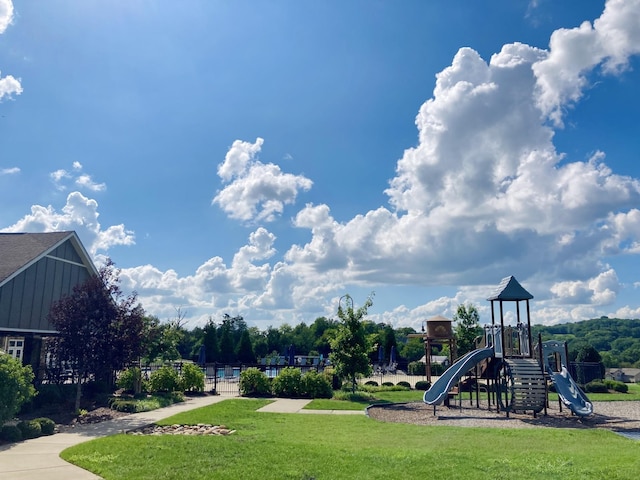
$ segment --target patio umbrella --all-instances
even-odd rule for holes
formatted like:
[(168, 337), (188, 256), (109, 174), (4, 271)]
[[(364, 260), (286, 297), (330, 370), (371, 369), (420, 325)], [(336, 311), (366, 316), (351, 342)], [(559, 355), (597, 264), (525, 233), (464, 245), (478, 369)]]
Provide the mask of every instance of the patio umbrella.
[(384, 350), (382, 346), (383, 345), (380, 345), (378, 351), (378, 364), (382, 365), (382, 364), (384, 360)]
[(206, 350), (205, 345), (201, 345), (199, 352), (198, 361), (198, 365), (203, 366), (205, 365), (206, 361)]
[(391, 347), (390, 354), (390, 364), (395, 364), (396, 362), (396, 355), (395, 346), (392, 345)]
[(292, 366), (295, 364), (295, 348), (293, 344), (291, 344), (289, 348), (289, 365)]

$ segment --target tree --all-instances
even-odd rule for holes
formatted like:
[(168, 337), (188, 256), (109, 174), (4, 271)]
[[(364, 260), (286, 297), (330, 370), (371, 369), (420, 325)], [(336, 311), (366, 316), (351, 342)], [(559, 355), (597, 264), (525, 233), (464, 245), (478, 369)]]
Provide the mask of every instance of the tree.
[(269, 353), (266, 335), (262, 332), (255, 326), (248, 329), (255, 356), (260, 358), (265, 359)]
[(218, 342), (218, 338), (217, 327), (212, 318), (210, 317), (207, 323), (204, 328), (204, 334), (203, 343), (205, 347), (205, 356), (207, 362), (216, 362), (220, 356), (220, 350)]
[(24, 403), (28, 401), (35, 395), (36, 391), (32, 384), (34, 377), (32, 369), (30, 365), (23, 366), (20, 361), (7, 354), (0, 353), (0, 426), (13, 417)]
[(244, 329), (242, 333), (240, 339), (236, 348), (236, 353), (238, 361), (245, 363), (255, 363), (256, 361), (255, 355), (252, 347), (250, 335), (248, 329)]
[(143, 345), (143, 350), (142, 357), (145, 362), (150, 363), (159, 359), (162, 361), (173, 361), (181, 357), (178, 347), (184, 335), (184, 331), (180, 324), (180, 322), (174, 319), (162, 324), (156, 316), (145, 317), (143, 319), (144, 326)]
[(455, 333), (458, 355), (462, 356), (475, 348), (475, 338), (482, 334), (482, 329), (479, 324), (479, 314), (476, 308), (473, 304), (466, 305), (462, 304), (457, 307), (457, 311), (452, 320), (457, 323), (455, 327)]
[(341, 322), (331, 342), (332, 351), (330, 355), (331, 362), (335, 368), (335, 373), (339, 378), (351, 380), (352, 391), (355, 392), (358, 374), (370, 375), (371, 371), (368, 355), (370, 347), (367, 341), (366, 333), (362, 319), (367, 313), (368, 308), (373, 304), (371, 295), (361, 308), (354, 310), (352, 297), (345, 295), (346, 303), (346, 311), (340, 303), (337, 312)]
[(225, 318), (219, 329), (220, 336), (219, 337), (219, 346), (220, 356), (219, 360), (223, 363), (230, 363), (235, 361), (235, 343), (234, 341), (231, 323)]
[(143, 352), (144, 312), (135, 293), (125, 297), (119, 286), (118, 271), (114, 270), (114, 265), (109, 259), (96, 276), (90, 277), (82, 284), (75, 287), (71, 295), (65, 296), (51, 306), (48, 319), (60, 333), (53, 343), (53, 354), (58, 362), (66, 362), (73, 371), (73, 380), (77, 383), (76, 400), (76, 410), (80, 408), (82, 384), (92, 376), (97, 380), (107, 381), (112, 386), (114, 381), (114, 371), (123, 369), (131, 362), (138, 359)]

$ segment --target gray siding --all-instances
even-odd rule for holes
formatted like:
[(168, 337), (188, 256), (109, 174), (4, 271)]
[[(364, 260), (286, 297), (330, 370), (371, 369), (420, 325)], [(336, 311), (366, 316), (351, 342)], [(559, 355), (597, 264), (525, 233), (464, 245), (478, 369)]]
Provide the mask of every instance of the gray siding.
[[(24, 330), (50, 331), (55, 330), (48, 322), (46, 318), (51, 304), (65, 295), (71, 294), (75, 286), (84, 282), (90, 275), (87, 267), (80, 265), (81, 261), (72, 244), (68, 241), (61, 245), (48, 256), (42, 258), (8, 282), (0, 288), (0, 329), (5, 328)], [(79, 264), (69, 263), (70, 260)], [(61, 258), (68, 261), (58, 260)]]

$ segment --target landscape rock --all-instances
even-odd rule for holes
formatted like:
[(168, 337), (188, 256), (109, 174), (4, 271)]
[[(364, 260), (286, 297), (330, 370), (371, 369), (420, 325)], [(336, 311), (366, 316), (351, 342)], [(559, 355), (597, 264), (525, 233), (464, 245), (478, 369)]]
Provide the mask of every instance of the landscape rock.
[(216, 435), (220, 436), (233, 434), (237, 430), (231, 430), (223, 425), (200, 424), (194, 425), (185, 425), (176, 424), (167, 426), (151, 425), (134, 430), (126, 433), (132, 435), (191, 435), (195, 436)]

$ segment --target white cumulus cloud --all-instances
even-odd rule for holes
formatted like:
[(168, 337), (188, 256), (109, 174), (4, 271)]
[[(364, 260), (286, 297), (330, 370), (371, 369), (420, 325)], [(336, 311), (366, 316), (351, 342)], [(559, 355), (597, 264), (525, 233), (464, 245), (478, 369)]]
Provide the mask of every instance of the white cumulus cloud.
[(66, 191), (72, 183), (76, 188), (80, 188), (92, 192), (102, 192), (106, 190), (106, 183), (98, 183), (93, 180), (92, 176), (86, 173), (82, 173), (83, 167), (81, 163), (75, 160), (72, 164), (72, 172), (61, 168), (50, 173), (49, 176), (54, 185), (57, 190)]
[(11, 23), (12, 22), (14, 10), (12, 0), (0, 0), (0, 34), (4, 33), (4, 32)]
[(592, 23), (586, 21), (577, 28), (557, 30), (551, 35), (548, 57), (533, 65), (537, 83), (536, 93), (538, 106), (544, 114), (549, 116), (557, 125), (561, 125), (563, 108), (579, 100), (588, 82), (586, 75), (599, 65), (605, 73), (616, 73), (626, 68), (630, 56), (640, 53), (640, 0), (609, 0), (601, 17)]
[(11, 75), (8, 75), (4, 77), (0, 76), (0, 100), (2, 100), (6, 97), (7, 98), (12, 98), (13, 95), (20, 95), (23, 91), (23, 89), (19, 79), (17, 79)]
[(0, 176), (5, 175), (12, 175), (20, 173), (21, 169), (18, 167), (10, 167), (8, 168), (4, 168), (0, 169)]
[(0, 231), (5, 232), (43, 232), (75, 230), (83, 240), (90, 254), (95, 255), (99, 252), (106, 252), (110, 247), (118, 245), (132, 245), (136, 242), (133, 232), (126, 230), (124, 225), (110, 226), (103, 230), (98, 220), (98, 203), (93, 199), (87, 198), (79, 192), (73, 192), (68, 195), (65, 205), (60, 212), (50, 205), (49, 206), (33, 205), (30, 213), (12, 225)]
[(259, 137), (254, 144), (236, 140), (225, 156), (225, 161), (218, 166), (218, 175), (227, 185), (214, 197), (213, 203), (218, 205), (232, 218), (244, 221), (260, 221), (271, 222), (282, 213), (285, 205), (294, 203), (300, 190), (307, 191), (312, 187), (312, 181), (303, 176), (290, 174), (282, 172), (279, 166), (271, 163), (265, 164), (259, 161), (257, 157), (264, 140)]

